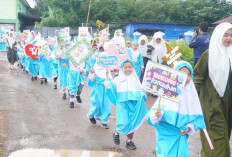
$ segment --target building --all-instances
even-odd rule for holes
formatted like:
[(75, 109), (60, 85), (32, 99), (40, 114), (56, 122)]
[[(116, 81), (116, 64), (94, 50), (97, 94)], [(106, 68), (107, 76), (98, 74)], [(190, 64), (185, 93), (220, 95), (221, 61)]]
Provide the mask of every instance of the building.
[(213, 23), (211, 24), (217, 25), (221, 23), (226, 22), (232, 23), (232, 16), (231, 16), (224, 18), (220, 20)]
[(0, 30), (7, 31), (11, 30), (12, 29), (15, 31), (23, 31), (23, 29), (27, 26), (34, 25), (35, 21), (41, 21), (41, 18), (34, 15), (31, 15), (30, 12), (31, 8), (27, 0), (0, 0)]
[(125, 25), (124, 24), (123, 28), (125, 32), (125, 37), (130, 39), (133, 38), (133, 33), (136, 32), (136, 31), (148, 36), (148, 37), (152, 37), (154, 33), (160, 31), (164, 33), (165, 33), (164, 39), (167, 40), (178, 39), (178, 34), (183, 34), (188, 31), (194, 31), (194, 27), (193, 25), (177, 24), (168, 24), (150, 23), (129, 23)]

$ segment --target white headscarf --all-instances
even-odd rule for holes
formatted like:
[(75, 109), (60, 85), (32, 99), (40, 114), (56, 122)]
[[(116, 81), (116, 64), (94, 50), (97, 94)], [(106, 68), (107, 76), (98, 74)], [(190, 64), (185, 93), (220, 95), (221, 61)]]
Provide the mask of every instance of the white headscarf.
[[(9, 34), (9, 37), (6, 39), (8, 39), (8, 43), (9, 45), (8, 46), (12, 49), (13, 44), (16, 42), (15, 37), (14, 38), (14, 32), (12, 30)], [(10, 34), (12, 34), (13, 36), (11, 38)]]
[[(164, 39), (162, 38), (162, 34), (160, 32), (156, 32), (153, 37), (151, 41), (148, 45), (150, 45), (154, 47), (155, 48), (152, 52), (151, 58), (153, 62), (157, 63), (161, 63), (163, 62), (162, 57), (167, 54), (167, 47), (166, 47)], [(161, 40), (161, 42), (159, 43), (156, 42), (156, 38), (157, 39), (160, 38)]]
[[(131, 74), (129, 75), (124, 74), (123, 70), (121, 69), (123, 68), (120, 68), (118, 77), (116, 77), (113, 81), (113, 82), (115, 85), (117, 89), (117, 92), (121, 92), (134, 91), (141, 91), (141, 84), (139, 79), (135, 71), (134, 66), (133, 69), (133, 70)], [(132, 63), (133, 66), (133, 60), (132, 62), (130, 59), (126, 59), (123, 61), (121, 66), (123, 66), (124, 63), (128, 61)]]
[(232, 28), (232, 25), (229, 23), (221, 23), (223, 24), (219, 24), (215, 29), (212, 35), (209, 46), (209, 59), (208, 63), (209, 71), (209, 76), (216, 90), (220, 96), (221, 97), (223, 97), (225, 91), (229, 76), (229, 70), (232, 69), (231, 65), (232, 66), (231, 60), (232, 56), (232, 45), (228, 47), (225, 47), (222, 42), (223, 35), (224, 35), (226, 31)]
[[(139, 39), (139, 46), (138, 48), (139, 52), (143, 55), (141, 56), (149, 58), (152, 56), (148, 55), (147, 56), (147, 51), (148, 47), (147, 49), (148, 41), (148, 39), (146, 35), (141, 35)], [(141, 43), (142, 40), (146, 41), (145, 42), (145, 43), (143, 46)]]
[(117, 32), (121, 33), (119, 32), (121, 31), (117, 30), (116, 30), (114, 34), (114, 36), (111, 40), (111, 42), (114, 42), (116, 44), (121, 44), (124, 48), (125, 46), (125, 40), (121, 35), (121, 34), (118, 36), (117, 37)]

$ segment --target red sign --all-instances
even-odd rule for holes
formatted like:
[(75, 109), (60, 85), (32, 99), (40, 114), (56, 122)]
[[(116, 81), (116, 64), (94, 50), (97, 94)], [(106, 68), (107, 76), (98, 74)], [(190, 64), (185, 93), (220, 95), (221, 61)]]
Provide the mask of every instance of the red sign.
[(31, 57), (33, 60), (37, 58), (35, 57), (38, 57), (38, 48), (37, 47), (32, 45), (33, 44), (27, 44), (25, 47), (25, 51), (27, 55)]

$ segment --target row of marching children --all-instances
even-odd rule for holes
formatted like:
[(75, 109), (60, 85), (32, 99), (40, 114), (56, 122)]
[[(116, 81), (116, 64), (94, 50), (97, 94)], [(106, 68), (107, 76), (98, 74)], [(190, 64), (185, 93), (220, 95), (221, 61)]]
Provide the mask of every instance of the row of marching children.
[[(109, 129), (108, 123), (109, 117), (111, 115), (110, 102), (116, 106), (117, 118), (116, 129), (113, 135), (113, 140), (116, 144), (120, 144), (120, 134), (127, 136), (126, 147), (133, 150), (137, 147), (132, 140), (134, 136), (134, 132), (141, 126), (143, 122), (147, 119), (149, 124), (157, 128), (157, 156), (189, 156), (188, 144), (187, 142), (188, 136), (193, 134), (198, 129), (205, 128), (204, 121), (198, 96), (192, 80), (193, 76), (193, 70), (190, 64), (186, 62), (177, 63), (174, 69), (183, 71), (188, 74), (188, 80), (183, 92), (185, 93), (179, 104), (179, 109), (185, 112), (184, 117), (172, 116), (180, 113), (172, 114), (165, 103), (161, 109), (157, 108), (157, 102), (148, 113), (145, 103), (147, 97), (146, 92), (143, 91), (140, 78), (144, 71), (146, 63), (149, 59), (156, 63), (162, 63), (161, 58), (167, 53), (167, 49), (160, 33), (154, 35), (152, 40), (149, 44), (147, 39), (142, 35), (140, 41), (132, 41), (132, 48), (127, 49), (129, 58), (123, 60), (119, 67), (118, 76), (113, 78), (108, 68), (97, 64), (96, 57), (101, 55), (104, 51), (103, 47), (97, 48), (97, 44), (93, 44), (92, 47), (95, 53), (79, 66), (76, 68), (65, 54), (70, 45), (61, 46), (57, 51), (57, 56), (47, 55), (41, 52), (35, 60), (25, 55), (21, 55), (21, 63), (31, 75), (31, 80), (34, 81), (39, 76), (41, 83), (47, 83), (48, 78), (54, 78), (54, 88), (57, 88), (57, 79), (59, 76), (59, 84), (63, 91), (62, 96), (65, 100), (68, 92), (70, 97), (70, 108), (73, 108), (75, 99), (80, 103), (82, 102), (80, 95), (83, 89), (85, 76), (88, 76), (87, 81), (88, 85), (92, 88), (90, 99), (91, 107), (87, 115), (91, 124), (97, 124), (96, 120), (101, 121), (101, 128)], [(125, 40), (120, 35), (119, 31), (116, 31), (112, 41), (120, 42), (125, 44)], [(197, 116), (190, 116), (193, 109)], [(49, 50), (54, 51), (54, 47), (50, 46)], [(36, 45), (36, 40), (32, 44)], [(194, 103), (194, 109), (191, 103)]]

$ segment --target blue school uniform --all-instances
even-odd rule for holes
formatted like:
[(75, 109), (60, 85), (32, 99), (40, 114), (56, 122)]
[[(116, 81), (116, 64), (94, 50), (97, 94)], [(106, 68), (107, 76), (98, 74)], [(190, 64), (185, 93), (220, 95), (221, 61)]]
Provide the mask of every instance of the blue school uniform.
[[(104, 82), (105, 82), (105, 78), (102, 78), (98, 77), (98, 74), (95, 68), (96, 66), (94, 68), (96, 74), (91, 74), (89, 75), (94, 75), (95, 79), (96, 80), (90, 80), (92, 79), (88, 78), (88, 85), (91, 87), (93, 87), (90, 97), (91, 107), (89, 111), (88, 116), (89, 118), (93, 118), (93, 117), (98, 120), (107, 125), (109, 117), (111, 113), (110, 106), (110, 101), (107, 96), (106, 94), (107, 90), (105, 87)], [(105, 73), (105, 69), (106, 68), (98, 66), (101, 68), (102, 68), (104, 73)]]
[(52, 76), (53, 78), (58, 77), (58, 60), (51, 58), (50, 59), (50, 63), (52, 71)]
[(34, 59), (34, 60), (31, 58), (27, 58), (26, 61), (27, 59), (25, 66), (26, 64), (25, 68), (32, 76), (36, 77), (38, 75), (39, 71), (39, 60), (38, 59)]
[[(58, 62), (58, 67), (59, 83), (60, 87), (63, 88), (67, 86), (67, 76), (69, 69), (69, 61), (68, 57), (64, 57), (63, 59), (59, 59)], [(65, 67), (63, 67), (64, 62), (65, 63), (68, 65)]]
[(52, 75), (51, 64), (50, 60), (48, 61), (49, 58), (44, 54), (43, 53), (39, 53), (39, 60), (40, 64), (39, 69), (39, 78), (52, 78)]
[(130, 59), (133, 60), (134, 68), (138, 77), (140, 78), (141, 72), (141, 68), (145, 67), (144, 66), (143, 58), (140, 52), (139, 53), (139, 54), (136, 61), (134, 60), (133, 59), (133, 53), (132, 55), (133, 49), (127, 49)]

